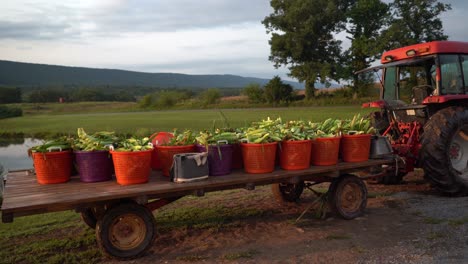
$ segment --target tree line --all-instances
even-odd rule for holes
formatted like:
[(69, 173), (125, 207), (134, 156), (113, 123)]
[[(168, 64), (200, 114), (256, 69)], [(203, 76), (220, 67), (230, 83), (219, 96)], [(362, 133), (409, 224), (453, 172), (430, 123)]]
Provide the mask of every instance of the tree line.
[[(387, 3), (381, 0), (271, 0), (271, 5), (273, 12), (262, 21), (268, 33), (271, 34), (269, 59), (273, 62), (275, 67), (286, 66), (289, 70), (289, 75), (305, 83), (306, 95), (307, 100), (313, 98), (315, 93), (315, 85), (317, 81), (326, 84), (333, 80), (339, 82), (343, 80), (351, 80), (354, 93), (359, 93), (361, 84), (365, 86), (367, 77), (361, 78), (352, 74), (356, 71), (370, 66), (372, 62), (380, 57), (382, 51), (417, 43), (438, 40), (447, 40), (448, 36), (444, 34), (442, 22), (440, 18), (441, 13), (451, 10), (451, 5), (442, 3), (435, 0), (397, 0)], [(337, 39), (336, 35), (345, 35), (350, 42), (349, 48), (343, 49), (341, 40)]]
[[(0, 104), (15, 103), (21, 103), (23, 102), (30, 103), (67, 102), (100, 101), (111, 101), (134, 102), (147, 95), (152, 94), (157, 94), (164, 91), (174, 91), (175, 94), (179, 93), (191, 97), (202, 95), (206, 97), (213, 97), (213, 93), (219, 93), (220, 97), (225, 96), (239, 95), (242, 88), (216, 88), (216, 90), (218, 92), (206, 92), (206, 90), (213, 90), (214, 88), (175, 88), (167, 89), (156, 87), (141, 87), (137, 86), (119, 87), (108, 86), (104, 87), (21, 87), (12, 87), (0, 86)], [(206, 99), (212, 101), (217, 99)]]

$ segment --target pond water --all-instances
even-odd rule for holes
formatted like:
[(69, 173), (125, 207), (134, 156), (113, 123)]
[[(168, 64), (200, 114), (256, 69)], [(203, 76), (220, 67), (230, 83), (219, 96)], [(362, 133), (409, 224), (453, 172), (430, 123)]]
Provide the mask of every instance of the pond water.
[(41, 140), (30, 138), (26, 138), (24, 139), (12, 139), (2, 140), (0, 146), (0, 163), (4, 168), (6, 170), (12, 170), (29, 169), (33, 168), (33, 164), (32, 159), (28, 157), (27, 150), (31, 147), (42, 144), (44, 142)]

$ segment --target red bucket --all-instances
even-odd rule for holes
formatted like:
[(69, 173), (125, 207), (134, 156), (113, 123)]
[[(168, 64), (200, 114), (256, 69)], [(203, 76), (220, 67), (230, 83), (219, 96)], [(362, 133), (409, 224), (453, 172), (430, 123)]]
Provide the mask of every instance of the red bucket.
[(371, 138), (371, 134), (362, 134), (358, 135), (344, 135), (341, 142), (341, 154), (343, 161), (348, 162), (358, 162), (367, 161), (369, 158), (370, 152)]
[(273, 172), (275, 168), (275, 161), (277, 145), (277, 141), (272, 143), (255, 144), (253, 143), (241, 143), (242, 152), (244, 167), (245, 172), (254, 174), (267, 173)]
[(334, 165), (338, 163), (338, 158), (339, 154), (340, 144), (341, 137), (331, 137), (327, 138), (317, 138), (312, 141), (311, 154), (311, 165), (325, 166)]
[(312, 141), (310, 140), (301, 140), (299, 141), (285, 141), (281, 142), (280, 155), (280, 165), (282, 169), (289, 170), (301, 170), (306, 169), (310, 167), (310, 161)]
[(122, 185), (139, 184), (148, 182), (151, 171), (151, 156), (152, 150), (146, 150), (142, 151), (129, 152), (125, 151), (110, 151), (113, 160), (115, 171), (115, 175), (118, 183)]
[(32, 157), (37, 179), (38, 183), (43, 184), (48, 184), (63, 183), (69, 181), (71, 175), (72, 167), (72, 155), (71, 151), (59, 151), (61, 152), (32, 153)]
[(195, 152), (196, 149), (194, 144), (191, 145), (181, 146), (156, 146), (157, 155), (160, 161), (162, 172), (164, 176), (170, 176), (169, 172), (171, 167), (172, 167), (173, 161), (173, 157), (175, 154), (188, 153)]
[[(170, 141), (171, 138), (173, 138), (173, 134), (169, 132), (158, 132), (154, 134), (150, 137), (154, 137), (152, 141), (153, 146), (157, 146), (160, 145), (165, 144)], [(160, 170), (161, 168), (161, 163), (159, 158), (158, 157), (156, 148), (154, 148), (152, 153), (151, 162), (151, 168), (154, 170)]]

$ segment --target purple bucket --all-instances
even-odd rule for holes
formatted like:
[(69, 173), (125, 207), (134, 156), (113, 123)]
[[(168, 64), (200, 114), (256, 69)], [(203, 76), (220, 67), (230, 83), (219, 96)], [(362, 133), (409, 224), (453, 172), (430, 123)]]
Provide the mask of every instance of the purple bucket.
[[(218, 176), (225, 175), (231, 173), (232, 163), (232, 157), (233, 149), (231, 144), (221, 144), (219, 145), (210, 145), (209, 148), (208, 155), (209, 175), (214, 176)], [(197, 145), (198, 152), (206, 152), (206, 147), (202, 145)]]
[(100, 151), (74, 151), (77, 168), (80, 178), (81, 182), (97, 182), (111, 180), (113, 168), (112, 159), (108, 151), (104, 150)]

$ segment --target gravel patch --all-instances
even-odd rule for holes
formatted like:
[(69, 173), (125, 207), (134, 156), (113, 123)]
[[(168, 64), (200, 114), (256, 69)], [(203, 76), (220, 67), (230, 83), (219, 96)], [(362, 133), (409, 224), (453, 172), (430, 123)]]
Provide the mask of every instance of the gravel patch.
[[(421, 221), (421, 225), (420, 238), (412, 241), (408, 248), (412, 248), (420, 254), (422, 258), (413, 263), (468, 263), (468, 197), (444, 197), (439, 195), (404, 193), (393, 194), (394, 198), (405, 200), (406, 205), (404, 209), (408, 214), (418, 216)], [(407, 254), (410, 261), (413, 254)], [(385, 262), (389, 264), (394, 262)]]

